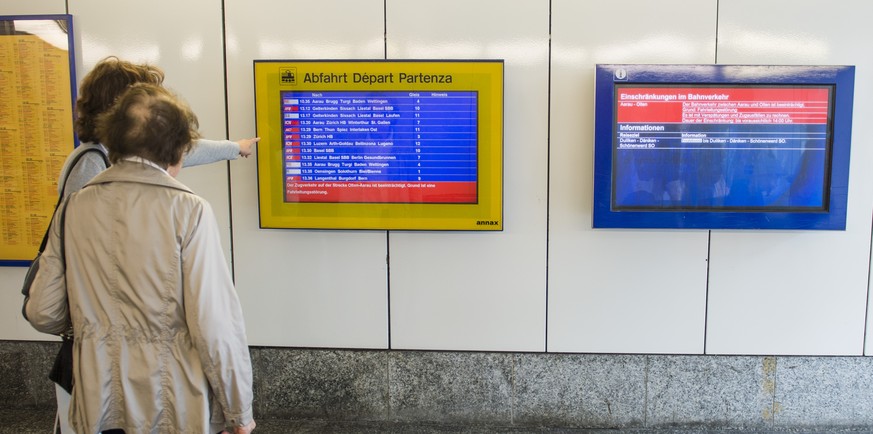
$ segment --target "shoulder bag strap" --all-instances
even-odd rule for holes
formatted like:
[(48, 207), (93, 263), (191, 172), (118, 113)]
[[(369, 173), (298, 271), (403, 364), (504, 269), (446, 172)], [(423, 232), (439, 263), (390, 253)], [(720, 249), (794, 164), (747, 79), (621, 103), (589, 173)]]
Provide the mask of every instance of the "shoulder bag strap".
[[(77, 155), (71, 163), (60, 187), (61, 192), (55, 206), (55, 210), (52, 217), (52, 221), (54, 219), (54, 215), (64, 198), (63, 192), (67, 181), (71, 173), (84, 155), (90, 152), (97, 152), (102, 157), (107, 168), (111, 165), (105, 153), (100, 148), (92, 148), (84, 151)], [(37, 252), (42, 253), (45, 249), (48, 237), (48, 229), (47, 229)], [(63, 226), (61, 226), (61, 234), (63, 234)]]
[(60, 244), (60, 254), (62, 262), (64, 265), (64, 270), (66, 270), (65, 240), (65, 228), (66, 212), (69, 204), (68, 200), (63, 203), (61, 211), (59, 224), (60, 224), (59, 230)]

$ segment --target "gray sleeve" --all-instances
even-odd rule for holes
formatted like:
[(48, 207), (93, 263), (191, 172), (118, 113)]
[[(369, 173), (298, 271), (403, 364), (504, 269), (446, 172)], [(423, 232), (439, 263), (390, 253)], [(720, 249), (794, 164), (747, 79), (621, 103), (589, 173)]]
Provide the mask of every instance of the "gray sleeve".
[(188, 167), (211, 163), (226, 160), (233, 160), (239, 157), (240, 151), (239, 145), (235, 142), (228, 140), (213, 140), (199, 139), (194, 145), (190, 151), (183, 157), (183, 167)]
[(93, 178), (98, 174), (107, 168), (102, 157), (95, 152), (88, 152), (77, 162), (76, 166), (69, 169), (69, 174), (64, 183), (64, 179), (59, 179), (59, 189), (62, 189), (63, 194), (66, 196), (79, 190)]

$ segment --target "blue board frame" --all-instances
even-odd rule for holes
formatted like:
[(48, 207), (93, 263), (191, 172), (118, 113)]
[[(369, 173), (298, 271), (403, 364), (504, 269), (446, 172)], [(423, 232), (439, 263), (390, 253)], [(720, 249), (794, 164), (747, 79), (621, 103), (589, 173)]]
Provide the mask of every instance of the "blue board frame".
[[(596, 68), (593, 228), (735, 229), (845, 230), (847, 211), (849, 167), (854, 87), (854, 66), (716, 65), (657, 65), (635, 64), (598, 64)], [(655, 209), (633, 210), (617, 210), (613, 203), (614, 185), (614, 155), (616, 131), (616, 88), (626, 84), (707, 86), (718, 85), (742, 87), (746, 85), (816, 85), (831, 86), (833, 90), (832, 101), (830, 164), (824, 211), (782, 210), (719, 210), (715, 209), (687, 210)]]

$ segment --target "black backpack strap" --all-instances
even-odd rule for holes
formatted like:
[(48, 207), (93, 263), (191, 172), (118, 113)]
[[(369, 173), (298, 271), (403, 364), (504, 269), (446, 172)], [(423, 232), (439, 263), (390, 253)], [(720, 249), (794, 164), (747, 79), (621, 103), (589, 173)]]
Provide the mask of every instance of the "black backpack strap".
[[(80, 153), (72, 160), (68, 170), (64, 177), (63, 181), (59, 188), (60, 192), (58, 200), (55, 206), (55, 213), (63, 200), (65, 195), (63, 193), (68, 179), (71, 173), (84, 155), (90, 152), (97, 152), (102, 158), (107, 168), (111, 166), (111, 164), (106, 154), (100, 149), (95, 147), (87, 149)], [(47, 230), (38, 250), (39, 254), (43, 252), (47, 243), (48, 235), (48, 230)], [(55, 218), (53, 213), (52, 220)]]
[[(39, 270), (39, 261), (45, 249), (50, 232), (52, 222), (58, 217), (58, 209), (61, 208), (60, 221), (60, 253), (66, 269), (65, 242), (65, 226), (66, 210), (68, 203), (64, 201), (65, 196), (61, 193), (57, 202), (51, 218), (37, 253), (26, 273), (24, 283), (21, 291), (25, 298), (22, 307), (22, 314), (25, 319), (28, 319), (26, 309), (30, 294), (30, 288)], [(82, 152), (71, 162), (70, 169), (64, 177), (63, 185), (65, 186), (69, 174), (84, 154), (93, 150), (99, 152), (106, 161), (106, 155), (99, 149), (90, 149)]]
[(68, 179), (70, 175), (75, 169), (81, 158), (90, 152), (95, 152), (99, 154), (103, 160), (105, 167), (107, 168), (111, 166), (108, 156), (98, 147), (91, 147), (81, 152), (72, 160), (64, 177), (63, 182), (59, 187), (60, 192), (59, 196), (60, 196), (55, 208), (59, 205), (63, 197)]

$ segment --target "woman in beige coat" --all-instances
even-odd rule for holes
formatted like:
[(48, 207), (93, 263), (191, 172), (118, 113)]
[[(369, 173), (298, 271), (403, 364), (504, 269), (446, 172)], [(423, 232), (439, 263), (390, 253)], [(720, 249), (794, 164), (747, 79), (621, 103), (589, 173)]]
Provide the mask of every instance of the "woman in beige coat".
[[(208, 203), (172, 177), (196, 136), (196, 119), (187, 107), (160, 86), (142, 84), (133, 86), (99, 122), (99, 131), (113, 165), (68, 199), (55, 221), (26, 308), (29, 321), (39, 331), (58, 335), (71, 323), (76, 337), (74, 348), (74, 382), (70, 419), (76, 432), (84, 434), (120, 429), (127, 433), (216, 433), (227, 427), (235, 433), (249, 433), (255, 426), (252, 413), (252, 372), (241, 308), (222, 252), (216, 220)], [(60, 224), (64, 224), (64, 240), (60, 239)]]

